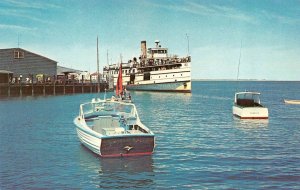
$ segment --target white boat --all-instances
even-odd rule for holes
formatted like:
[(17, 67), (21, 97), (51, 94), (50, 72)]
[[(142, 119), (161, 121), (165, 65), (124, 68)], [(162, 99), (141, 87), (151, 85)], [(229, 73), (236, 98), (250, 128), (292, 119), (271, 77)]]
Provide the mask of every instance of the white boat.
[(300, 104), (300, 100), (292, 100), (284, 99), (284, 102), (287, 104)]
[(233, 115), (241, 119), (268, 119), (268, 108), (264, 107), (260, 102), (260, 98), (259, 97), (260, 93), (256, 92), (239, 92), (235, 94), (234, 104), (232, 110), (233, 108)]
[[(141, 41), (141, 54), (138, 59), (135, 57), (127, 63), (121, 63), (123, 76), (123, 85), (126, 86), (127, 90), (152, 91), (177, 92), (191, 92), (191, 56), (179, 57), (176, 55), (170, 55), (168, 52), (168, 48), (164, 48), (159, 45), (160, 41), (156, 41), (156, 47), (147, 49), (146, 41)], [(112, 81), (115, 87), (116, 86), (120, 65), (114, 64), (104, 67), (103, 72), (104, 77), (106, 77), (108, 81)]]
[(154, 150), (155, 140), (154, 133), (145, 126), (140, 120), (136, 108), (134, 104), (121, 101), (115, 101), (94, 99), (90, 102), (86, 103), (80, 105), (79, 115), (74, 120), (78, 137), (81, 143), (89, 149), (102, 157), (116, 157), (129, 156), (148, 155), (152, 154)]

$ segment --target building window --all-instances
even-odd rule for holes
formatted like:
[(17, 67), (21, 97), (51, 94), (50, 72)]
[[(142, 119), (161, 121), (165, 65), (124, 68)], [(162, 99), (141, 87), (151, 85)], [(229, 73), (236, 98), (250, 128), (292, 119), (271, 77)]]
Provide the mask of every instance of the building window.
[(14, 58), (17, 59), (24, 58), (24, 51), (16, 50), (14, 50)]

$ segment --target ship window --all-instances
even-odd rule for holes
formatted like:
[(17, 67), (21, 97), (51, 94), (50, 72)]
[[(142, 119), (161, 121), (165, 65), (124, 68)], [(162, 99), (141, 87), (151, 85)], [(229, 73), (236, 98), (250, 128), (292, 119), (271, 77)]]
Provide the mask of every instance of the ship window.
[(167, 78), (167, 75), (166, 76)]

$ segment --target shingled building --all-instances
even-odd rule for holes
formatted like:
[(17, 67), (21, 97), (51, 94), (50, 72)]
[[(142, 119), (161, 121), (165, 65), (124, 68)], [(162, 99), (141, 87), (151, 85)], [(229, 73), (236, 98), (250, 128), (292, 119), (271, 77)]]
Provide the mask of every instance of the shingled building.
[(24, 81), (26, 77), (27, 78), (41, 74), (48, 76), (53, 76), (57, 74), (57, 62), (48, 58), (29, 51), (25, 50), (21, 48), (10, 48), (8, 49), (0, 49), (0, 70), (5, 70), (13, 73), (13, 77), (21, 77)]

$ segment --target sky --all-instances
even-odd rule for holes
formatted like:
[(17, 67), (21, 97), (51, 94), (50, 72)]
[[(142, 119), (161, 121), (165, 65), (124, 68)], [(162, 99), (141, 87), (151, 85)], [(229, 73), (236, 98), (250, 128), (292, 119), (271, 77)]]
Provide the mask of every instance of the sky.
[[(96, 39), (99, 38), (99, 56), (101, 68), (109, 63), (119, 63), (121, 54), (123, 62), (140, 55), (140, 41), (147, 40), (147, 47), (154, 47), (154, 40), (160, 40), (162, 47), (169, 47), (169, 53), (181, 56), (192, 55), (192, 79), (245, 79), (268, 80), (300, 80), (300, 0), (164, 0), (69, 0), (0, 0), (0, 49), (19, 47), (55, 60), (61, 66), (93, 72), (97, 70), (96, 55)], [(239, 76), (237, 76), (239, 63), (240, 61)]]

